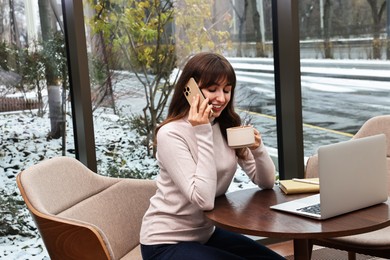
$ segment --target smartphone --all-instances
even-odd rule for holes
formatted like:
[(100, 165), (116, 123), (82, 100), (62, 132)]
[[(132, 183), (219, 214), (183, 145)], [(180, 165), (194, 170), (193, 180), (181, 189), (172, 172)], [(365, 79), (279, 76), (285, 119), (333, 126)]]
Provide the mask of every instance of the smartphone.
[(193, 101), (193, 97), (197, 97), (196, 96), (198, 93), (200, 97), (199, 106), (205, 99), (205, 98), (202, 92), (194, 79), (195, 78), (190, 78), (190, 79), (186, 85), (185, 89), (184, 90), (184, 94), (189, 104), (191, 105)]
[[(195, 78), (190, 78), (190, 80), (188, 81), (184, 90), (184, 94), (189, 104), (191, 105), (193, 100), (193, 97), (197, 97), (196, 96), (198, 93), (200, 97), (198, 108), (198, 110), (200, 105), (205, 99), (205, 97), (194, 79)], [(213, 113), (214, 113), (212, 109), (208, 117), (212, 117)]]

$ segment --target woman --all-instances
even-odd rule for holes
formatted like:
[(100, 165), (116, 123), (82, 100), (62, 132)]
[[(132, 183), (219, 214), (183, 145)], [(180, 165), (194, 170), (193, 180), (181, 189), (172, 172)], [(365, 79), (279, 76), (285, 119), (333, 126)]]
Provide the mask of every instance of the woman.
[[(157, 129), (157, 156), (160, 172), (156, 180), (158, 189), (156, 193), (151, 199), (150, 206), (143, 219), (140, 240), (143, 259), (203, 259), (284, 259), (267, 248), (242, 235), (217, 228), (205, 217), (203, 211), (213, 209), (215, 197), (224, 194), (227, 190), (236, 171), (238, 163), (254, 183), (265, 189), (273, 188), (275, 178), (275, 167), (263, 144), (259, 132), (255, 129), (255, 143), (251, 148), (232, 149), (227, 145), (226, 128), (241, 125), (240, 116), (234, 111), (233, 100), (236, 81), (235, 73), (231, 65), (223, 56), (212, 53), (201, 53), (192, 57), (185, 66), (175, 87), (167, 118)], [(192, 76), (197, 82), (206, 99), (201, 104), (199, 95), (195, 97), (190, 106), (183, 93), (186, 85)]]

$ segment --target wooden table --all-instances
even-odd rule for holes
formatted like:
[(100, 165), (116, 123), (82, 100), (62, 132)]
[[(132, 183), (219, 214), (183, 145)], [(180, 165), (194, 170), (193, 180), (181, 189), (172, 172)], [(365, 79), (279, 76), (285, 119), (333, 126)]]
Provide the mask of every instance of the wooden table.
[(290, 239), (294, 239), (294, 253), (295, 259), (310, 259), (311, 250), (310, 239), (316, 239), (358, 234), (376, 230), (390, 225), (390, 202), (382, 203), (378, 205), (346, 214), (326, 220), (316, 220), (270, 209), (269, 206), (310, 195), (313, 194), (285, 195), (277, 185), (273, 190), (249, 189), (234, 192), (218, 197), (215, 202), (215, 208), (211, 211), (205, 212), (206, 216), (210, 219), (218, 226), (234, 232), (250, 235)]

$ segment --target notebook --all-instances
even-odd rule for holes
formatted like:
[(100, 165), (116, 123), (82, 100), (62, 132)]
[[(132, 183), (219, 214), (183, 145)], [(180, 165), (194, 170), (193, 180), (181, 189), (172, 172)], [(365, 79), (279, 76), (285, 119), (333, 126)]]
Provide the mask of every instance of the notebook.
[(279, 186), (282, 191), (286, 194), (308, 193), (318, 193), (319, 191), (319, 178), (309, 178), (307, 179), (299, 179), (283, 180), (279, 181)]
[[(271, 206), (272, 209), (284, 211), (317, 219), (326, 219), (360, 209), (384, 202), (388, 199), (386, 151), (386, 138), (384, 134), (371, 136), (319, 147), (318, 152), (320, 188), (320, 193), (300, 199)], [(316, 209), (320, 209), (320, 213), (315, 213)]]

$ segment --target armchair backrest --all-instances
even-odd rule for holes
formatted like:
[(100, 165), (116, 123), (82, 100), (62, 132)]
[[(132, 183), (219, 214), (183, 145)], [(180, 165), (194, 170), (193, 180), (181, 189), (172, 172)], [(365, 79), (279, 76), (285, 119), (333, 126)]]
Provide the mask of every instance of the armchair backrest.
[[(68, 252), (59, 252), (59, 250), (68, 250), (62, 245), (58, 245), (58, 241), (65, 240), (58, 238), (68, 235), (70, 229), (79, 228), (72, 234), (72, 239), (68, 239), (65, 243), (70, 243), (73, 241), (96, 240), (88, 250), (89, 245), (81, 245), (75, 242), (70, 246), (65, 247), (74, 251), (95, 251), (100, 244), (108, 259), (119, 259), (139, 245), (139, 234), (142, 217), (149, 205), (149, 200), (156, 190), (155, 182), (150, 180), (112, 178), (99, 175), (91, 171), (76, 159), (68, 157), (57, 157), (39, 163), (25, 170), (18, 175), (17, 180), (19, 188), (26, 203), (35, 220), (50, 255), (57, 256)], [(56, 226), (59, 222), (62, 226), (59, 231), (53, 233), (54, 228), (48, 229), (47, 226)], [(85, 233), (89, 233), (87, 237), (94, 236), (96, 238), (80, 239)], [(50, 232), (49, 237), (46, 232)], [(52, 242), (56, 240), (56, 245)]]
[[(387, 145), (387, 159), (388, 179), (389, 195), (390, 193), (390, 115), (382, 115), (380, 116), (376, 116), (366, 121), (352, 138), (352, 139), (365, 137), (374, 135), (382, 133), (386, 135)], [(310, 156), (306, 165), (305, 178), (311, 178), (318, 177), (318, 158), (317, 154)]]
[(381, 116), (377, 116), (370, 119), (366, 121), (363, 125), (353, 137), (353, 139), (356, 138), (360, 138), (374, 135), (381, 134), (382, 133), (386, 135), (387, 143), (387, 157), (390, 158), (390, 115), (383, 115)]
[(29, 200), (36, 210), (49, 215), (57, 215), (76, 204), (106, 189), (112, 185), (120, 181), (120, 179), (113, 179), (100, 176), (91, 171), (77, 160), (69, 157), (59, 157), (43, 161), (23, 171), (22, 181), (23, 187), (27, 195)]

